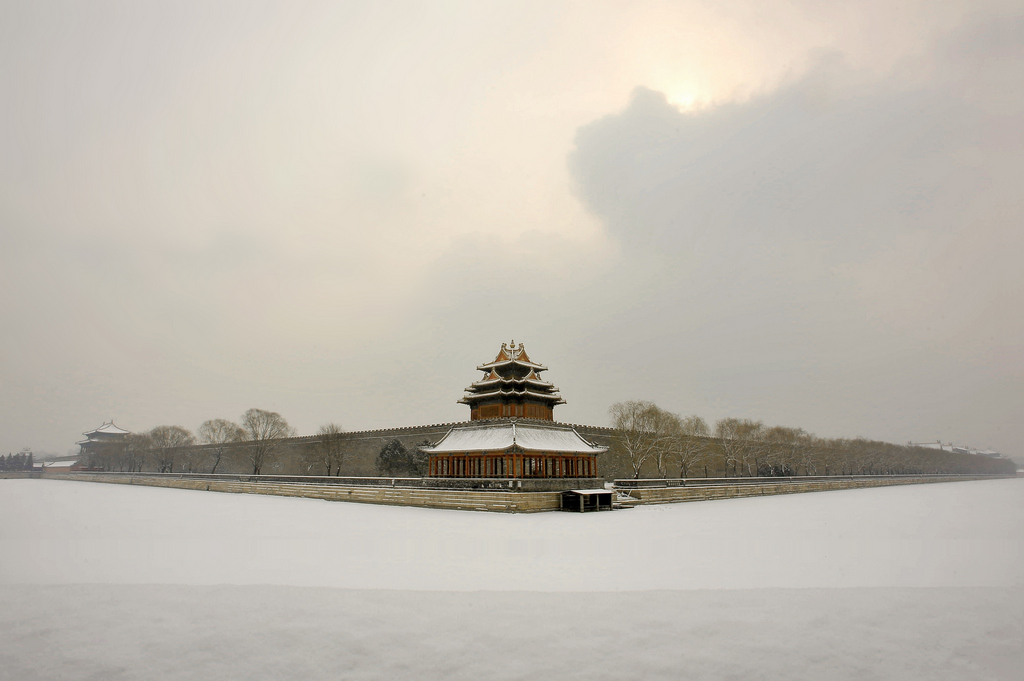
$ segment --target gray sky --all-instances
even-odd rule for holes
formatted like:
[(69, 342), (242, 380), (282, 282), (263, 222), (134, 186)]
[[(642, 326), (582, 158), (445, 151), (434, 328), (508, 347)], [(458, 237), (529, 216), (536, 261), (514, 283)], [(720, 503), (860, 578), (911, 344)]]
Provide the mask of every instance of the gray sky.
[(605, 424), (611, 402), (646, 398), (686, 415), (751, 417), (831, 436), (861, 436), (896, 441), (941, 439), (1018, 454), (1024, 429), (1024, 234), (1024, 12), (1017, 3), (763, 2), (546, 3), (439, 3), (2, 3), (0, 10), (0, 449), (66, 452), (81, 433), (111, 418), (131, 430), (238, 416), (252, 405), (281, 412), (304, 434), (330, 419), (358, 429), (465, 419), (469, 409), (454, 402), (505, 340), (524, 341), (569, 402), (555, 413), (563, 421)]

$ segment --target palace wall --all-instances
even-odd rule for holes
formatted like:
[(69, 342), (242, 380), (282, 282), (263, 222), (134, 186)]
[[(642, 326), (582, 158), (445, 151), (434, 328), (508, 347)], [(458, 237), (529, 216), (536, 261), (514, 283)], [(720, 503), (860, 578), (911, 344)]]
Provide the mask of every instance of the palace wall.
[[(384, 445), (390, 440), (397, 439), (411, 452), (418, 446), (427, 442), (432, 443), (444, 436), (455, 423), (429, 425), (344, 433), (338, 437), (344, 446), (344, 460), (342, 466), (342, 474), (349, 476), (377, 476), (375, 464), (377, 456)], [(301, 439), (308, 441), (302, 444), (304, 449), (312, 447), (316, 440), (315, 436)]]
[[(411, 450), (427, 441), (431, 443), (435, 442), (445, 435), (453, 425), (469, 423), (465, 421), (449, 423), (345, 433), (339, 436), (345, 447), (345, 456), (341, 474), (349, 476), (377, 476), (375, 465), (376, 458), (382, 447), (391, 439), (398, 439), (407, 449)], [(601, 446), (612, 447), (612, 429), (596, 426), (569, 424), (573, 426), (584, 438)], [(304, 459), (303, 454), (311, 448), (315, 441), (315, 436), (299, 438), (292, 438), (289, 442), (294, 454), (287, 459)], [(607, 455), (599, 455), (598, 462), (600, 477), (611, 479), (605, 472), (602, 466)], [(307, 473), (303, 464), (303, 470), (281, 469), (282, 474), (294, 474)], [(314, 469), (313, 473), (322, 474)], [(281, 461), (287, 465), (291, 462)], [(619, 468), (613, 465), (614, 471)]]
[[(410, 451), (422, 444), (439, 440), (455, 425), (466, 424), (470, 421), (340, 433), (338, 437), (343, 447), (344, 457), (341, 472), (344, 477), (377, 476), (376, 459), (383, 446), (390, 440), (397, 439)], [(310, 459), (317, 436), (303, 436), (284, 439), (275, 458), (264, 469), (264, 474), (299, 475), (324, 475), (323, 467), (309, 468)], [(217, 469), (217, 473), (252, 473), (252, 468), (245, 456), (245, 444), (241, 443), (230, 447)], [(210, 472), (212, 463), (208, 458), (209, 444), (179, 449), (174, 470), (179, 471), (182, 460), (191, 457), (197, 461), (195, 472)], [(604, 427), (571, 424), (584, 438), (601, 446), (612, 447), (612, 430)], [(606, 479), (622, 476), (623, 468), (613, 464), (614, 451), (598, 456), (599, 477)], [(144, 469), (152, 471), (152, 461)]]

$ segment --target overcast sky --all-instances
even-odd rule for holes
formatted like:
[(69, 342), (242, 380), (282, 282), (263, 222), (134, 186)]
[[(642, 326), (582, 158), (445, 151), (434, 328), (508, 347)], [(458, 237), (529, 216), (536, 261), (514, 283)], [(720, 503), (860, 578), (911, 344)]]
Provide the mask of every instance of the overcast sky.
[(1024, 402), (1024, 13), (1018, 2), (704, 2), (558, 3), (513, 3), (3, 2), (0, 14), (0, 451), (68, 452), (82, 433), (110, 419), (133, 431), (238, 416), (251, 406), (280, 411), (303, 435), (332, 420), (351, 430), (463, 420), (469, 409), (455, 401), (504, 341), (523, 341), (569, 402), (555, 411), (561, 421), (605, 425), (612, 402), (646, 398), (681, 414), (748, 417), (833, 437), (949, 441), (1021, 455)]

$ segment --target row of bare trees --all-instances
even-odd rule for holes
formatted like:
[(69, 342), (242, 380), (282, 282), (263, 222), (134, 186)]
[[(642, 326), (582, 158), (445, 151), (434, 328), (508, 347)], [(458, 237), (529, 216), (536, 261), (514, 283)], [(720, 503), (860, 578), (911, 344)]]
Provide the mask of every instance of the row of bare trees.
[(893, 444), (863, 439), (829, 439), (819, 438), (799, 428), (772, 426), (748, 419), (726, 418), (716, 422), (712, 430), (700, 416), (685, 417), (666, 411), (649, 401), (628, 401), (615, 404), (610, 409), (616, 433), (617, 449), (628, 463), (632, 477), (639, 478), (644, 470), (659, 477), (726, 476), (852, 475), (950, 473), (1000, 474), (1013, 472), (1013, 462), (980, 456)]
[[(146, 466), (158, 472), (215, 473), (230, 453), (240, 453), (251, 465), (253, 474), (257, 475), (273, 464), (284, 439), (294, 435), (295, 431), (279, 413), (254, 408), (246, 411), (238, 423), (223, 419), (206, 420), (194, 433), (179, 425), (162, 425), (145, 432), (128, 434), (124, 441), (103, 446), (95, 451), (89, 466), (124, 472), (142, 471)], [(310, 452), (310, 468), (321, 463), (328, 474), (339, 474), (343, 451), (338, 440), (341, 427), (332, 423), (321, 427), (317, 440)]]

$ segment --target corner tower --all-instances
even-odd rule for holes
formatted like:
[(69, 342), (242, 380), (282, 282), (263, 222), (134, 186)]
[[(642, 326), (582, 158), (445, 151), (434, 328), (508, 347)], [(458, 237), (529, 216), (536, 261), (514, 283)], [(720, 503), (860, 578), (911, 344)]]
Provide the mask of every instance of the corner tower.
[(476, 367), (485, 374), (482, 379), (475, 382), (466, 388), (466, 395), (458, 402), (471, 406), (471, 420), (507, 417), (517, 417), (553, 421), (553, 407), (559, 404), (565, 404), (554, 385), (540, 378), (540, 374), (547, 370), (546, 366), (533, 362), (528, 356), (522, 343), (516, 346), (514, 340), (509, 344), (503, 344), (494, 361)]

